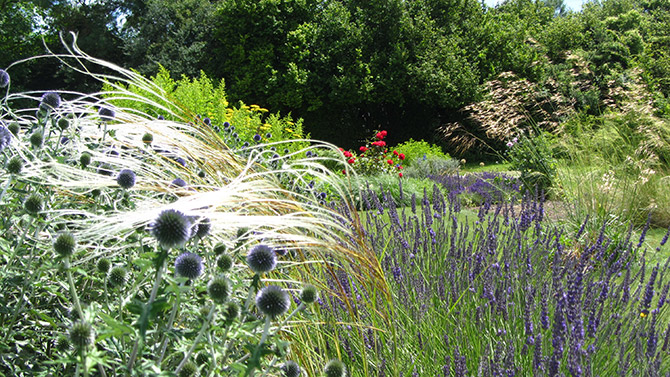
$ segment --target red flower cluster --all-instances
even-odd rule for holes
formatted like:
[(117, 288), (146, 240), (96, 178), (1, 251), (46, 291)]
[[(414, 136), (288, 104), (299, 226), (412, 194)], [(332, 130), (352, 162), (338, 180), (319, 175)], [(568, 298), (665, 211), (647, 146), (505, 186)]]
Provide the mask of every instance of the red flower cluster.
[[(379, 172), (391, 173), (403, 169), (399, 162), (405, 159), (405, 155), (394, 150), (391, 154), (388, 150), (387, 144), (383, 139), (388, 135), (387, 131), (383, 130), (375, 133), (374, 138), (364, 145), (360, 146), (358, 149), (360, 153), (358, 156), (353, 152), (340, 149), (347, 161), (348, 164), (355, 165), (358, 172), (364, 174), (375, 174)], [(400, 171), (397, 176), (401, 177), (404, 175)]]

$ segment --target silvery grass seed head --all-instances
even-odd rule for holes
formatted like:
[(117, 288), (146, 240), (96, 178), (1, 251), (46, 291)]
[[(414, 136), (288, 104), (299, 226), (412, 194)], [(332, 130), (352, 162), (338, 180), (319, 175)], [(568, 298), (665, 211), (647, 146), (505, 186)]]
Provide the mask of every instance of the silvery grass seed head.
[(195, 279), (200, 276), (203, 271), (203, 265), (201, 257), (196, 254), (188, 252), (184, 252), (177, 257), (175, 263), (175, 270), (178, 275), (185, 277), (189, 279)]
[(90, 323), (83, 321), (77, 321), (70, 327), (69, 334), (70, 341), (77, 350), (83, 350), (92, 345), (95, 339), (95, 335), (92, 327)]
[(232, 257), (227, 254), (223, 254), (218, 257), (217, 261), (217, 265), (221, 272), (227, 272), (232, 268), (233, 262)]
[(59, 107), (61, 103), (61, 99), (60, 95), (56, 92), (52, 91), (48, 91), (43, 94), (41, 98), (40, 109), (48, 110), (52, 110)]
[(19, 156), (14, 156), (8, 161), (6, 169), (8, 173), (15, 175), (16, 175), (20, 174), (23, 168), (23, 159)]
[(108, 272), (111, 266), (109, 259), (103, 257), (98, 260), (96, 264), (96, 267), (99, 272), (105, 274)]
[(39, 194), (33, 193), (25, 200), (24, 204), (24, 208), (26, 212), (32, 215), (39, 214), (43, 209), (44, 205), (42, 197)]
[(30, 137), (30, 141), (31, 145), (35, 148), (41, 148), (41, 147), (43, 143), (43, 135), (41, 131), (37, 130), (32, 133)]
[(54, 242), (53, 246), (55, 251), (59, 256), (64, 257), (68, 257), (74, 253), (76, 246), (76, 241), (73, 235), (68, 232), (66, 232), (59, 235)]
[(331, 359), (326, 365), (324, 369), (324, 373), (325, 377), (346, 377), (346, 369), (344, 363), (337, 359)]
[(0, 69), (0, 88), (4, 88), (8, 86), (10, 82), (10, 77), (8, 73), (3, 69)]
[(12, 137), (12, 133), (8, 128), (3, 125), (5, 124), (0, 123), (0, 152), (1, 152), (6, 148), (8, 147), (11, 141)]
[(215, 302), (220, 304), (226, 301), (229, 296), (230, 292), (230, 286), (226, 278), (222, 276), (218, 276), (209, 282), (207, 287), (207, 291), (211, 299)]
[(249, 267), (256, 273), (263, 273), (271, 271), (276, 267), (277, 259), (276, 253), (274, 251), (271, 247), (266, 245), (261, 244), (255, 246), (250, 249), (247, 255), (246, 260)]
[(114, 287), (120, 287), (126, 284), (127, 278), (127, 272), (124, 267), (119, 266), (115, 266), (117, 267), (112, 268), (109, 273), (108, 280), (110, 284)]
[(180, 211), (173, 209), (168, 209), (162, 211), (154, 221), (150, 225), (151, 232), (163, 249), (177, 248), (181, 247), (191, 238), (192, 224), (190, 218)]
[(300, 296), (300, 300), (306, 304), (311, 304), (316, 301), (318, 297), (318, 293), (317, 289), (314, 285), (308, 284), (306, 285), (305, 285), (301, 291)]
[(128, 189), (132, 188), (135, 184), (136, 180), (136, 175), (132, 170), (128, 169), (122, 169), (117, 176), (116, 180), (118, 185), (124, 189)]
[(185, 363), (182, 368), (179, 372), (178, 377), (194, 377), (198, 375), (198, 368), (196, 364), (192, 362), (188, 361), (190, 362)]
[(272, 318), (275, 318), (285, 313), (290, 308), (290, 297), (283, 289), (277, 286), (272, 285), (264, 288), (259, 291), (256, 297), (256, 305), (262, 313)]
[(281, 368), (283, 376), (286, 377), (297, 377), (300, 375), (301, 371), (299, 366), (296, 362), (291, 360), (292, 361), (287, 361), (283, 364)]
[(91, 162), (91, 154), (87, 152), (83, 152), (80, 156), (80, 158), (79, 160), (82, 167), (82, 168), (86, 168)]

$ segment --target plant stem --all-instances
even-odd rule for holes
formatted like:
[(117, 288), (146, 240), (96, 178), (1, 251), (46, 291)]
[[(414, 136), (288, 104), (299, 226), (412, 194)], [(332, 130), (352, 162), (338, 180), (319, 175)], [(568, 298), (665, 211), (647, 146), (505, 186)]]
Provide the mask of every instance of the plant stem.
[[(267, 339), (269, 333), (269, 329), (271, 324), (271, 320), (270, 316), (266, 315), (265, 318), (265, 322), (261, 339), (253, 355), (252, 360), (256, 360), (260, 356), (260, 352), (264, 343)], [(255, 373), (255, 368), (252, 364), (246, 375), (250, 377), (253, 377)]]
[(0, 194), (0, 203), (5, 194), (13, 180), (13, 175), (10, 175), (10, 176), (7, 182), (4, 186), (2, 191)]
[(176, 300), (171, 312), (166, 331), (163, 335), (163, 337), (160, 348), (160, 355), (157, 364), (160, 365), (163, 361), (169, 340), (167, 336), (167, 332), (171, 331), (173, 326), (177, 311), (180, 303), (181, 293), (182, 288), (184, 285), (183, 281), (179, 286), (177, 293)]
[(201, 329), (193, 343), (191, 347), (178, 366), (175, 371), (175, 374), (179, 375), (179, 373), (190, 357), (194, 351), (200, 340), (209, 326), (211, 322), (216, 311), (216, 305), (214, 302), (211, 306), (208, 316), (203, 324)]
[[(70, 264), (69, 257), (65, 257), (63, 262), (65, 266), (69, 284), (72, 297), (80, 320), (83, 320), (84, 317), (80, 302), (77, 294), (71, 269), (70, 268)], [(86, 368), (85, 370), (85, 376), (86, 374)]]
[[(167, 261), (163, 260), (162, 265), (158, 269), (156, 273), (156, 277), (149, 300), (145, 307), (144, 312), (140, 318), (140, 322), (142, 320), (144, 315), (148, 316), (151, 306), (156, 298), (157, 292), (161, 282), (162, 278), (163, 271), (165, 268), (166, 262)], [(131, 372), (141, 346), (144, 342), (143, 335), (145, 334), (141, 334), (141, 336), (137, 338), (132, 351), (130, 359), (127, 366), (127, 370), (130, 376)]]

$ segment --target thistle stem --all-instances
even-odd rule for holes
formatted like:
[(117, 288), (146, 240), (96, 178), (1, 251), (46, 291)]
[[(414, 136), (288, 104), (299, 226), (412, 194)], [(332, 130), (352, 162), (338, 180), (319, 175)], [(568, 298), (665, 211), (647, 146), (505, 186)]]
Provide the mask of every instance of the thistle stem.
[(173, 326), (177, 311), (180, 304), (181, 295), (181, 291), (185, 283), (183, 282), (179, 284), (175, 303), (171, 311), (166, 331), (163, 335), (163, 337), (160, 348), (160, 355), (157, 364), (160, 365), (163, 361), (168, 344), (169, 340), (167, 336), (167, 332), (171, 331)]
[(178, 375), (181, 370), (188, 360), (193, 353), (200, 340), (209, 326), (211, 322), (216, 311), (216, 305), (214, 302), (211, 306), (208, 316), (203, 324), (201, 329), (189, 350), (180, 363), (176, 369), (174, 373)]
[[(262, 335), (259, 343), (253, 355), (252, 359), (254, 360), (258, 358), (263, 345), (267, 339), (271, 323), (271, 318), (267, 314), (265, 317), (265, 322)], [(253, 377), (255, 373), (255, 368), (253, 364), (247, 372), (247, 376)]]
[(4, 186), (2, 191), (0, 194), (0, 203), (2, 202), (2, 198), (3, 198), (5, 194), (13, 180), (13, 175), (10, 175), (10, 176), (7, 182)]
[[(65, 257), (63, 262), (65, 266), (69, 284), (72, 297), (80, 320), (83, 320), (84, 317), (80, 302), (76, 290), (73, 277), (72, 272), (70, 268), (70, 264), (69, 257)], [(85, 376), (86, 374), (86, 368), (85, 370)]]
[[(151, 292), (149, 300), (146, 305), (144, 312), (140, 318), (140, 322), (143, 318), (141, 317), (147, 315), (148, 317), (150, 308), (154, 301), (156, 297), (158, 289), (162, 280), (163, 269), (165, 269), (166, 261), (164, 260), (161, 265), (158, 269), (156, 273), (156, 277), (154, 285)], [(127, 368), (129, 375), (132, 370), (141, 346), (144, 342), (143, 337), (144, 333), (143, 335), (137, 338), (132, 351), (130, 359), (128, 363)]]

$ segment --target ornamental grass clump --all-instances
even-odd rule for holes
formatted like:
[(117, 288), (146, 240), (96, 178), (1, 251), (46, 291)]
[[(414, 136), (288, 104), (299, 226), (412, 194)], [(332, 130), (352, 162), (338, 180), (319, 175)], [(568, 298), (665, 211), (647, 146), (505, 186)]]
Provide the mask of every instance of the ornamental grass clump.
[[(299, 360), (302, 346), (292, 338), (293, 330), (312, 321), (314, 305), (290, 312), (291, 302), (306, 276), (320, 286), (327, 272), (319, 266), (341, 264), (347, 256), (360, 254), (361, 234), (333, 209), (319, 204), (314, 192), (296, 193), (292, 187), (315, 180), (331, 188), (333, 194), (351, 204), (354, 200), (339, 176), (304, 157), (306, 141), (263, 143), (281, 131), (260, 129), (261, 140), (240, 153), (229, 147), (212, 126), (199, 121), (192, 111), (168, 100), (162, 88), (134, 73), (85, 55), (74, 46), (66, 46), (68, 53), (52, 57), (64, 68), (83, 72), (105, 83), (104, 93), (90, 94), (61, 91), (63, 98), (47, 95), (34, 108), (18, 109), (6, 107), (15, 103), (36, 103), (34, 93), (8, 93), (0, 103), (0, 119), (18, 122), (20, 131), (2, 144), (0, 186), (8, 188), (1, 198), (0, 281), (13, 282), (0, 290), (0, 299), (8, 310), (0, 312), (0, 375), (63, 375), (98, 376), (173, 374), (228, 375), (279, 375), (287, 359)], [(66, 337), (75, 347), (54, 347), (57, 339)], [(188, 184), (187, 190), (170, 186), (176, 176)], [(230, 113), (237, 124), (244, 125), (243, 110)], [(23, 167), (4, 171), (9, 161), (23, 161)], [(32, 146), (31, 134), (41, 134), (40, 149)], [(315, 148), (337, 150), (333, 145), (317, 144)], [(244, 263), (247, 253), (251, 254), (249, 266)], [(278, 256), (273, 250), (291, 250)], [(275, 151), (287, 149), (282, 157)]]

